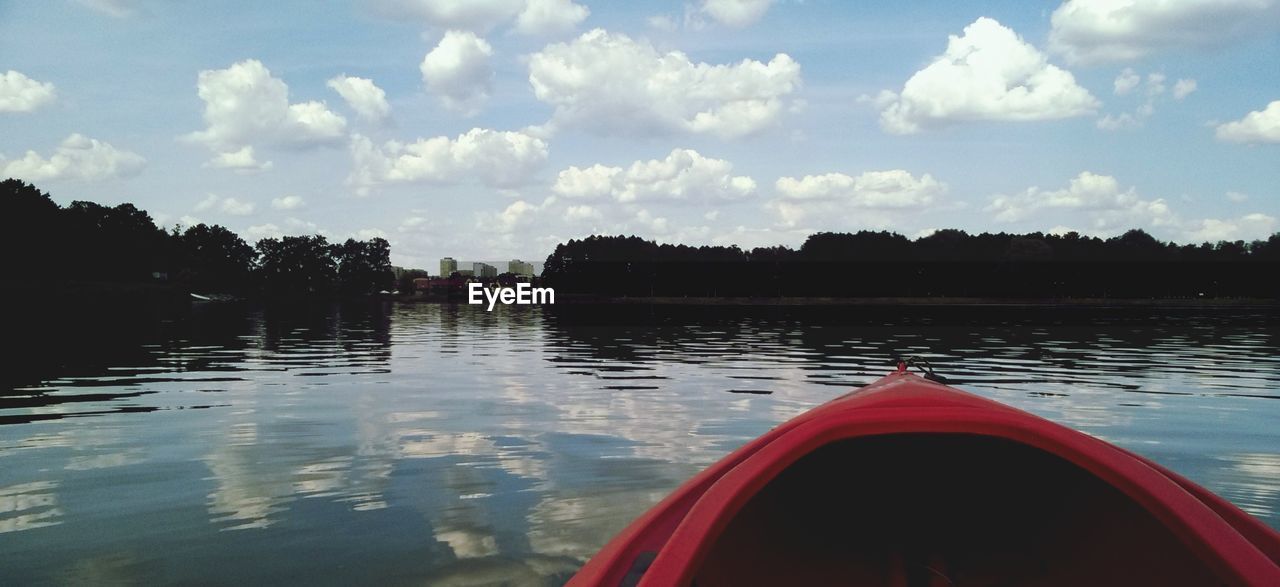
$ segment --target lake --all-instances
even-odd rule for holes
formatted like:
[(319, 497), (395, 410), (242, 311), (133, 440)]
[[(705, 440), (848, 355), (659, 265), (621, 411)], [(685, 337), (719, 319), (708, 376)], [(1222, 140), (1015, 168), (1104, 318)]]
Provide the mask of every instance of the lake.
[(892, 355), (921, 354), (959, 387), (1025, 409), (1141, 453), (1208, 487), (1276, 528), (1280, 523), (1280, 321), (1269, 309), (838, 307), (786, 308), (616, 306), (532, 308), (377, 303), (287, 308), (210, 304), (120, 327), (89, 325), (43, 336), (34, 348), (12, 352), (0, 401), (0, 575), (4, 584), (202, 584), (559, 585), (618, 530), (689, 476), (772, 426), (890, 371)]

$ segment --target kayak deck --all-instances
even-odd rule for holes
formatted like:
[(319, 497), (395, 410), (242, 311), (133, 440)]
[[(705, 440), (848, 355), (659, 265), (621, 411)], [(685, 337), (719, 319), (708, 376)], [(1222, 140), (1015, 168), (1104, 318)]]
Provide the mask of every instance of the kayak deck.
[(746, 504), (716, 541), (696, 573), (696, 585), (708, 587), (759, 584), (836, 585), (1090, 585), (1106, 584), (1214, 585), (1214, 573), (1165, 530), (1156, 519), (1112, 487), (1063, 459), (1013, 442), (970, 435), (888, 435), (832, 443), (806, 456), (782, 473)]
[(1215, 495), (1137, 455), (1027, 413), (901, 371), (786, 422), (704, 470), (626, 528), (581, 569), (569, 585), (697, 586), (791, 584), (898, 585), (1280, 585), (1280, 535)]

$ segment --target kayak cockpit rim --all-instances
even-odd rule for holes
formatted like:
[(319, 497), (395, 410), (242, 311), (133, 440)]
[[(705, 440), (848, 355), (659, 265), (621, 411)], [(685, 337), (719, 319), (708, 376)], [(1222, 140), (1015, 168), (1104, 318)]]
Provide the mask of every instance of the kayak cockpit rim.
[[(1272, 560), (1202, 502), (1156, 468), (1122, 450), (1092, 437), (989, 400), (978, 399), (979, 405), (916, 406), (908, 411), (873, 404), (849, 410), (831, 409), (821, 417), (796, 418), (800, 421), (728, 469), (700, 495), (677, 525), (638, 584), (643, 585), (690, 585), (712, 546), (744, 506), (768, 484), (803, 457), (839, 441), (885, 435), (920, 434), (952, 434), (975, 435), (1007, 440), (1046, 452), (1077, 466), (1118, 490), (1149, 513), (1220, 576), (1241, 584), (1262, 584), (1273, 580), (1280, 585), (1280, 571)], [(845, 397), (885, 392), (908, 383), (935, 386), (912, 374), (897, 373)], [(943, 388), (971, 399), (977, 397)]]

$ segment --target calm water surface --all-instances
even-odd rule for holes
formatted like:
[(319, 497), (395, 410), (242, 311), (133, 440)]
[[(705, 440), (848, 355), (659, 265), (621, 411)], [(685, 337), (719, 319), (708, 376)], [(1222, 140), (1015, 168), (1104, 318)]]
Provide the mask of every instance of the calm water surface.
[(922, 354), (963, 388), (1021, 407), (1147, 455), (1205, 485), (1273, 526), (1280, 526), (1280, 343), (1275, 316), (1241, 310), (1192, 311), (879, 309), (658, 309), (627, 307), (582, 311), (415, 305), (340, 307), (288, 311), (212, 305), (121, 338), (109, 332), (70, 334), (65, 358), (0, 388), (0, 584), (256, 584), (557, 585), (624, 525), (693, 473), (776, 424), (887, 372), (892, 354)]

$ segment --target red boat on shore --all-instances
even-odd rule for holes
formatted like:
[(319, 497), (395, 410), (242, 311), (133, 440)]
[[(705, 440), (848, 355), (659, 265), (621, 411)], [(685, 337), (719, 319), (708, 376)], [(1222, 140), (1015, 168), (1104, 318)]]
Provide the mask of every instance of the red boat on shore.
[(617, 535), (570, 580), (569, 586), (613, 586), (882, 585), (890, 586), (1105, 585), (1219, 585), (1280, 586), (1280, 534), (1204, 488), (1136, 454), (1033, 415), (912, 374), (900, 364), (899, 371), (786, 422), (699, 473)]

